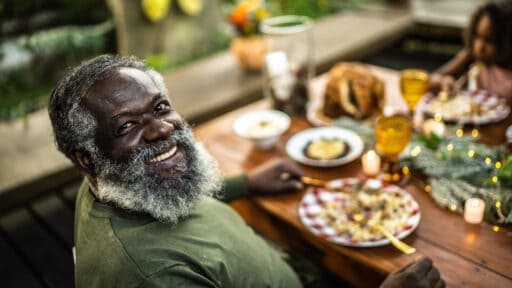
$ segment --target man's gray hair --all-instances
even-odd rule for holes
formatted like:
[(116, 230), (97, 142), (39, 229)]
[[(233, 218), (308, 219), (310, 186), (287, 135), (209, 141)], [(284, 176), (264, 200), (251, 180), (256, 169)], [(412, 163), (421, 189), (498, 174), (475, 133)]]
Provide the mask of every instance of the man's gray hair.
[(167, 95), (167, 91), (162, 76), (157, 72), (148, 67), (146, 64), (134, 57), (125, 57), (110, 55), (101, 55), (84, 62), (67, 73), (54, 89), (50, 96), (48, 110), (53, 129), (56, 144), (58, 149), (77, 165), (73, 152), (79, 150), (84, 150), (92, 152), (91, 150), (96, 150), (95, 139), (97, 123), (95, 119), (88, 110), (84, 106), (83, 99), (90, 88), (97, 82), (106, 78), (122, 68), (134, 68), (147, 73), (163, 95)]

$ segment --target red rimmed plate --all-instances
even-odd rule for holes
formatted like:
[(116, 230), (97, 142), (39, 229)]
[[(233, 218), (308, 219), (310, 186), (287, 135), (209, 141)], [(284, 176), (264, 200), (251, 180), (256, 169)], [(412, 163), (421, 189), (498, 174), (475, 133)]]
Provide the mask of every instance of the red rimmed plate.
[[(437, 114), (441, 115), (444, 121), (461, 123), (466, 124), (485, 124), (499, 122), (508, 116), (510, 112), (510, 108), (507, 104), (506, 100), (484, 90), (476, 91), (462, 91), (454, 98), (447, 101), (441, 101), (431, 93), (425, 95), (417, 106), (416, 113), (425, 113), (433, 116)], [(478, 108), (479, 112), (471, 112), (471, 106)]]
[[(382, 236), (358, 241), (353, 240), (349, 232), (340, 232), (336, 229), (323, 217), (327, 204), (334, 202), (342, 209), (350, 205), (351, 198), (350, 194), (329, 191), (321, 188), (310, 188), (300, 202), (298, 212), (302, 223), (314, 234), (326, 240), (340, 245), (354, 247), (374, 247), (387, 245), (391, 242)], [(401, 198), (407, 207), (408, 213), (405, 219), (397, 220), (400, 227), (394, 234), (397, 238), (402, 239), (406, 237), (415, 230), (419, 223), (421, 216), (420, 207), (414, 198), (404, 190), (395, 185), (383, 183), (379, 193), (391, 193)], [(358, 184), (364, 185), (368, 181), (379, 181), (360, 178), (347, 178), (332, 181), (329, 183), (335, 187), (351, 186)], [(350, 221), (346, 214), (341, 214), (339, 221)]]

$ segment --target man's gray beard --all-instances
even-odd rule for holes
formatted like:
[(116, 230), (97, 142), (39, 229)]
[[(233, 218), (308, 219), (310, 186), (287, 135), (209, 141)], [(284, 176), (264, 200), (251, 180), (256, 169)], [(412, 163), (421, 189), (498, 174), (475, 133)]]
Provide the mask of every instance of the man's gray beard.
[(204, 196), (210, 196), (221, 190), (222, 180), (217, 163), (200, 143), (195, 142), (191, 129), (187, 127), (175, 130), (169, 139), (174, 139), (186, 158), (186, 163), (179, 163), (172, 168), (167, 177), (147, 171), (146, 163), (152, 158), (168, 149), (168, 141), (162, 141), (148, 147), (144, 147), (135, 152), (126, 163), (116, 163), (99, 153), (94, 153), (99, 173), (97, 180), (97, 188), (96, 195), (100, 201), (112, 204), (119, 208), (146, 213), (160, 221), (174, 225), (182, 218), (190, 214), (192, 207)]

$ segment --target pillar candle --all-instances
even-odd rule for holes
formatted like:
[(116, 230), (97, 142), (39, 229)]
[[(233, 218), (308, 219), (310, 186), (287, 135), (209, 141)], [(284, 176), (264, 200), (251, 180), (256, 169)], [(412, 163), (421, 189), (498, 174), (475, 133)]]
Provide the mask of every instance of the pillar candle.
[(464, 217), (465, 221), (469, 223), (476, 224), (481, 223), (483, 218), (485, 207), (485, 203), (482, 199), (478, 198), (470, 198), (466, 200), (465, 204), (464, 213)]
[(373, 150), (370, 150), (362, 156), (362, 167), (363, 171), (367, 176), (371, 177), (375, 176), (380, 172), (381, 160), (379, 155)]

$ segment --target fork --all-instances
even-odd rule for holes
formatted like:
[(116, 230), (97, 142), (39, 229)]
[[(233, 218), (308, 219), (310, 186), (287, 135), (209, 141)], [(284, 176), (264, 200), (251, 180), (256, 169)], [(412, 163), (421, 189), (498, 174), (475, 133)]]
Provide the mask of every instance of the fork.
[(367, 220), (366, 216), (361, 213), (356, 213), (352, 215), (352, 219), (356, 222), (361, 223), (365, 223), (373, 228), (377, 230), (381, 233), (390, 241), (392, 245), (401, 251), (405, 254), (412, 254), (416, 252), (416, 250), (414, 247), (410, 246), (397, 238), (378, 223), (372, 223), (372, 221), (367, 221)]
[(352, 191), (351, 191), (345, 187), (338, 187), (334, 186), (327, 181), (322, 180), (309, 177), (303, 175), (300, 179), (302, 183), (315, 187), (318, 187), (323, 188), (330, 191), (335, 192), (352, 193)]

